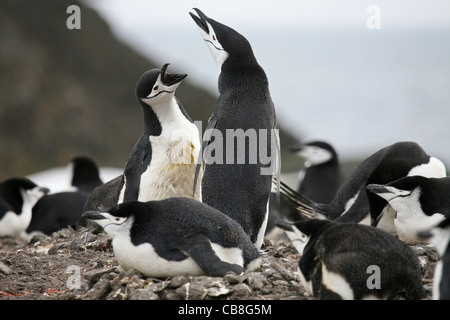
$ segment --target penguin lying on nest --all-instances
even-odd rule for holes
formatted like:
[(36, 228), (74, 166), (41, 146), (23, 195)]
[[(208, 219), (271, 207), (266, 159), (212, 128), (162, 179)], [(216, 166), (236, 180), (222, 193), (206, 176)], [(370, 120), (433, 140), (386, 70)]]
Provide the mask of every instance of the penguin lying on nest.
[(106, 233), (112, 237), (112, 246), (118, 263), (125, 269), (133, 268), (150, 277), (168, 277), (178, 275), (200, 275), (221, 276), (230, 271), (239, 274), (256, 269), (260, 263), (260, 254), (238, 223), (215, 209), (195, 199), (183, 197), (176, 197), (155, 201), (144, 202), (132, 201), (120, 204), (106, 211), (87, 211), (82, 215), (101, 227)]
[(406, 244), (384, 231), (377, 228), (355, 223), (340, 223), (335, 221), (316, 219), (310, 219), (305, 217), (300, 220), (292, 223), (282, 220), (277, 222), (278, 226), (297, 235), (296, 246), (301, 255), (298, 265), (298, 270), (301, 281), (307, 292), (319, 299), (342, 299), (349, 300), (372, 299), (395, 299), (400, 298), (413, 299), (423, 299), (427, 296), (422, 284), (421, 267), (416, 253)]

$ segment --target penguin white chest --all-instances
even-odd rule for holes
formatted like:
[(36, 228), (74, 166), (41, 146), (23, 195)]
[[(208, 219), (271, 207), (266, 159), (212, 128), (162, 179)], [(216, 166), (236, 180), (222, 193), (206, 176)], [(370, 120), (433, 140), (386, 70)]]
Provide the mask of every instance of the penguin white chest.
[(192, 275), (201, 275), (204, 273), (199, 266), (189, 257), (181, 261), (169, 261), (159, 256), (156, 252), (153, 246), (149, 243), (144, 243), (137, 246), (134, 246), (129, 239), (120, 238), (118, 239), (114, 239), (112, 244), (115, 256), (120, 266), (126, 270), (132, 268), (136, 269), (145, 275), (151, 277), (167, 277), (181, 274)]
[(33, 207), (38, 200), (37, 195), (38, 191), (34, 191), (36, 194), (36, 198), (30, 198), (26, 196), (22, 195), (24, 202), (21, 209), (21, 213), (17, 214), (12, 211), (7, 211), (1, 219), (0, 217), (0, 236), (26, 237), (25, 232), (29, 225), (32, 217), (32, 211)]
[[(152, 148), (152, 159), (146, 171), (142, 174), (140, 184), (139, 201), (159, 200), (171, 197), (192, 197), (192, 191), (196, 166), (200, 147), (200, 143), (198, 134), (198, 130), (195, 125), (189, 122), (189, 124), (185, 124), (180, 128), (175, 128), (176, 124), (171, 124), (170, 128), (163, 128), (163, 133), (159, 136), (150, 136), (150, 141)], [(200, 200), (200, 183), (197, 188), (194, 198)], [(200, 172), (200, 179), (202, 177)]]
[(12, 211), (8, 211), (0, 220), (0, 236), (15, 236), (13, 237), (19, 236), (22, 232), (26, 230), (28, 226), (31, 219), (31, 211), (28, 215), (24, 213), (19, 215)]

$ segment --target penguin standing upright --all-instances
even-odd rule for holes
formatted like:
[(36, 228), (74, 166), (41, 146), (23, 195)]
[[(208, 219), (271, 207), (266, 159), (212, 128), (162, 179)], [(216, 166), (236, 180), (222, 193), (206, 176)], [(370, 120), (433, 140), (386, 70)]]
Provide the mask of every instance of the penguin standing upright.
[(290, 225), (283, 221), (278, 224), (280, 227), (299, 234), (299, 240), (303, 241), (303, 247), (298, 265), (299, 276), (306, 290), (316, 298), (328, 300), (342, 299), (347, 300), (404, 298), (413, 300), (426, 298), (426, 293), (422, 285), (422, 278), (421, 269), (417, 255), (410, 247), (395, 237), (375, 227), (352, 223), (339, 223), (335, 221), (305, 218)]
[(407, 141), (405, 142), (398, 142), (379, 150), (361, 162), (345, 180), (341, 185), (333, 201), (327, 204), (316, 203), (282, 184), (282, 194), (296, 206), (300, 214), (315, 218), (319, 217), (344, 222), (362, 222), (370, 212), (371, 226), (376, 226), (390, 233), (395, 234), (394, 217), (395, 212), (384, 199), (366, 190), (366, 186), (370, 184), (385, 184), (403, 177), (418, 175), (428, 177), (446, 177), (446, 169), (443, 163), (438, 159), (427, 154), (420, 145), (414, 142)]
[[(205, 131), (204, 144), (211, 142), (204, 150), (205, 167), (202, 183), (202, 201), (231, 217), (241, 225), (257, 248), (261, 248), (268, 217), (268, 205), (271, 189), (273, 172), (268, 166), (279, 168), (279, 163), (274, 156), (279, 157), (278, 137), (275, 111), (269, 90), (268, 80), (264, 71), (258, 63), (254, 55), (250, 44), (246, 38), (231, 28), (209, 18), (200, 9), (194, 9), (198, 15), (190, 13), (198, 27), (220, 70), (218, 81), (219, 96)], [(261, 155), (271, 158), (266, 161)], [(209, 140), (208, 135), (214, 139)]]
[(433, 300), (450, 300), (450, 217), (448, 217), (436, 225), (422, 230), (418, 232), (418, 237), (433, 244), (440, 256), (440, 260), (436, 264), (434, 272), (433, 285)]
[(374, 184), (368, 184), (367, 189), (371, 192), (386, 200), (396, 213), (394, 219), (395, 229), (399, 239), (411, 245), (417, 244), (423, 242), (421, 238), (417, 236), (418, 231), (435, 226), (441, 221), (450, 217), (450, 177), (436, 178), (428, 178), (421, 176), (407, 176), (384, 185)]
[[(139, 80), (136, 87), (136, 96), (143, 110), (144, 122), (144, 129), (141, 136), (131, 151), (122, 175), (95, 189), (86, 203), (85, 210), (97, 210), (101, 207), (109, 208), (119, 203), (135, 200), (146, 201), (163, 199), (168, 197), (183, 196), (192, 197), (192, 188), (198, 155), (201, 147), (198, 129), (174, 94), (181, 81), (186, 78), (187, 74), (171, 74), (166, 72), (168, 63), (159, 69), (153, 69), (144, 73)], [(200, 186), (198, 186), (194, 194), (195, 199), (201, 200)]]

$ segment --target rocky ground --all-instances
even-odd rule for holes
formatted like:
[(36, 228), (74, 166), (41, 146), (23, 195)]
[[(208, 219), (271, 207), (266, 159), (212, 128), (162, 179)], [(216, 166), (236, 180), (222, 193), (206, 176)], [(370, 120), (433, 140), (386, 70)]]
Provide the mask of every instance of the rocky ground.
[[(165, 279), (147, 278), (133, 270), (125, 272), (120, 268), (115, 260), (110, 241), (105, 233), (93, 233), (86, 228), (77, 229), (67, 228), (55, 233), (51, 236), (36, 236), (28, 244), (11, 238), (0, 239), (0, 300), (8, 299), (17, 300), (126, 300), (208, 300), (217, 299), (240, 300), (285, 300), (289, 299), (306, 300), (314, 299), (304, 291), (298, 279), (297, 270), (298, 254), (289, 242), (273, 242), (266, 240), (262, 248), (263, 264), (258, 270), (240, 275), (229, 273), (223, 277), (191, 276), (178, 276)], [(422, 265), (424, 286), (431, 291), (434, 266), (439, 257), (431, 246), (414, 246)]]

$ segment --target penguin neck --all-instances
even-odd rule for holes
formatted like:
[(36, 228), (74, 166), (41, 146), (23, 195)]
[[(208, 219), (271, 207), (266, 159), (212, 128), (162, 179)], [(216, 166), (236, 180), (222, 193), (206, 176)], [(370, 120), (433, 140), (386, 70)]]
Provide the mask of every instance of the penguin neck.
[(164, 100), (157, 104), (151, 105), (141, 102), (142, 107), (144, 115), (144, 130), (148, 135), (152, 135), (156, 136), (161, 135), (164, 125), (169, 123), (176, 122), (180, 119), (184, 119), (188, 121), (184, 116), (180, 109), (179, 105), (174, 96)]
[(264, 72), (253, 55), (247, 56), (234, 56), (230, 55), (222, 64), (220, 68), (221, 73), (228, 74), (240, 73), (243, 74), (251, 74), (255, 73)]
[(256, 84), (258, 83), (264, 86), (268, 87), (268, 81), (265, 72), (257, 62), (255, 58), (251, 59), (246, 59), (242, 61), (237, 60), (230, 57), (223, 64), (220, 70), (218, 83), (219, 89), (219, 93), (223, 92), (230, 88), (237, 88), (241, 87), (246, 83), (252, 83)]

